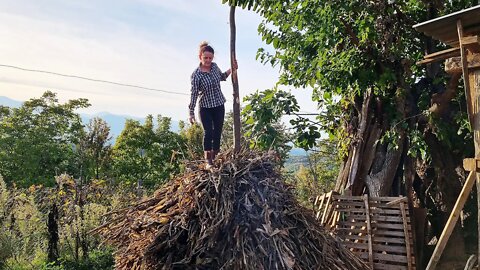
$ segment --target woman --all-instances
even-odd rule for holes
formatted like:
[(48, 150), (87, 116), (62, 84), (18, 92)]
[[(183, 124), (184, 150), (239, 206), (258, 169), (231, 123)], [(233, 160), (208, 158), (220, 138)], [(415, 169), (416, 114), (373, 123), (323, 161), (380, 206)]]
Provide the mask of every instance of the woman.
[[(231, 74), (231, 69), (222, 73), (218, 66), (213, 62), (214, 54), (214, 49), (206, 42), (200, 43), (199, 57), (200, 63), (191, 76), (191, 100), (189, 106), (190, 115), (189, 120), (191, 124), (195, 123), (194, 109), (198, 98), (200, 108), (199, 112), (200, 118), (204, 130), (203, 147), (207, 170), (213, 166), (213, 161), (220, 148), (220, 142), (224, 119), (225, 111), (224, 104), (226, 100), (221, 90), (220, 81), (225, 81), (227, 77)], [(235, 62), (234, 69), (238, 68)]]

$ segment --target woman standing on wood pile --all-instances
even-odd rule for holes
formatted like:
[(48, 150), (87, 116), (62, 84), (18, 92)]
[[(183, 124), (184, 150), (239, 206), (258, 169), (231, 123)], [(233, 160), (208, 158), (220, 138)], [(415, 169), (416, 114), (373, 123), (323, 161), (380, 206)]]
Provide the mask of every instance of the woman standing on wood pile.
[[(211, 168), (216, 155), (219, 151), (220, 147), (221, 132), (223, 127), (225, 112), (224, 104), (226, 100), (221, 90), (220, 81), (225, 81), (232, 71), (230, 69), (222, 73), (217, 64), (213, 62), (214, 54), (214, 49), (206, 42), (200, 43), (199, 56), (200, 64), (194, 71), (191, 76), (191, 100), (189, 106), (190, 115), (189, 120), (191, 124), (195, 123), (195, 116), (194, 111), (196, 103), (199, 98), (199, 112), (200, 118), (204, 131), (203, 146), (207, 169)], [(235, 63), (233, 68), (237, 69), (237, 64)]]

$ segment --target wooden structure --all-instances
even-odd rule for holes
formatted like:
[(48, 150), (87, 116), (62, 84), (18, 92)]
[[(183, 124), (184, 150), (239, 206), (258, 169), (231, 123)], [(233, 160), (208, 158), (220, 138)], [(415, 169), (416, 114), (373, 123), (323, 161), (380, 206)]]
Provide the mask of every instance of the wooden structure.
[[(461, 211), (472, 188), (475, 181), (477, 185), (477, 200), (480, 207), (480, 174), (477, 173), (480, 167), (480, 72), (480, 5), (474, 7), (447, 15), (439, 18), (415, 25), (414, 28), (424, 34), (451, 46), (451, 48), (438, 52), (426, 55), (418, 64), (426, 64), (434, 62), (446, 60), (445, 65), (446, 72), (452, 74), (463, 74), (468, 117), (474, 133), (475, 157), (471, 159), (464, 160), (464, 168), (470, 172), (442, 233), (426, 269), (429, 270), (435, 269), (438, 262), (450, 236), (457, 222)], [(477, 218), (480, 225), (480, 212)], [(479, 256), (480, 254), (480, 236), (479, 238)]]
[(342, 240), (343, 244), (368, 264), (373, 269), (399, 270), (404, 269), (410, 270), (415, 269), (415, 262), (413, 238), (407, 201), (407, 197), (385, 197), (377, 198), (365, 196), (343, 196), (333, 192), (316, 197), (315, 203), (317, 214), (317, 218), (326, 229)]

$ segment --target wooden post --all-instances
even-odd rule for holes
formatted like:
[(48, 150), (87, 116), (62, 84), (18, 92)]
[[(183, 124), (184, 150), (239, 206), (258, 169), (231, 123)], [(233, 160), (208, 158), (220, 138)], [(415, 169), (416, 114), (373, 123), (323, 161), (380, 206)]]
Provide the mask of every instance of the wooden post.
[[(470, 90), (470, 94), (472, 102), (473, 124), (472, 124), (474, 139), (475, 155), (475, 159), (480, 159), (480, 115), (479, 117), (480, 109), (480, 69), (476, 69), (469, 72), (468, 80), (466, 77), (465, 80), (469, 81), (471, 87)], [(478, 213), (477, 225), (478, 223), (478, 232), (480, 236), (480, 174), (476, 172), (477, 201)], [(478, 250), (477, 257), (480, 265), (480, 237), (478, 238)]]
[(230, 42), (231, 52), (231, 63), (233, 91), (233, 116), (234, 124), (233, 122), (234, 128), (234, 153), (238, 153), (240, 150), (240, 127), (241, 123), (240, 118), (240, 110), (239, 89), (237, 73), (236, 69), (234, 67), (236, 60), (235, 46), (236, 36), (235, 13), (235, 6), (230, 6), (230, 28), (231, 38)]
[(401, 211), (403, 224), (404, 229), (405, 241), (407, 257), (407, 264), (408, 268), (406, 269), (410, 270), (413, 269), (412, 264), (413, 260), (412, 259), (411, 245), (410, 240), (410, 236), (408, 228), (408, 223), (406, 214), (405, 203), (400, 201), (399, 206)]
[(447, 222), (433, 253), (427, 266), (425, 270), (434, 270), (446, 245), (451, 234), (457, 222), (460, 212), (463, 208), (464, 205), (475, 182), (476, 176), (476, 171), (471, 171), (459, 195)]
[(371, 269), (374, 269), (373, 254), (373, 247), (372, 232), (371, 227), (370, 212), (368, 195), (365, 194), (363, 198), (365, 207), (366, 220), (367, 226), (367, 230), (368, 248), (368, 252), (369, 262)]
[(457, 29), (459, 41), (460, 50), (461, 58), (462, 70), (464, 77), (464, 84), (466, 100), (468, 117), (469, 118), (469, 122), (473, 127), (473, 119), (474, 115), (472, 107), (473, 107), (472, 100), (470, 94), (470, 85), (468, 77), (468, 65), (466, 51), (465, 46), (464, 48), (462, 40), (463, 38), (463, 28), (461, 20), (457, 20)]

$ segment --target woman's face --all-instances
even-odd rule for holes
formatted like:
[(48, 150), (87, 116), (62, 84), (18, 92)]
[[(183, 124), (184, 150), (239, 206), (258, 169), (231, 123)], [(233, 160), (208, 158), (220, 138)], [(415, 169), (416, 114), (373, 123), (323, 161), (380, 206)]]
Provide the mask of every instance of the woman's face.
[(214, 54), (210, 52), (204, 51), (200, 56), (200, 60), (202, 65), (207, 67), (211, 66), (212, 60), (213, 62)]

